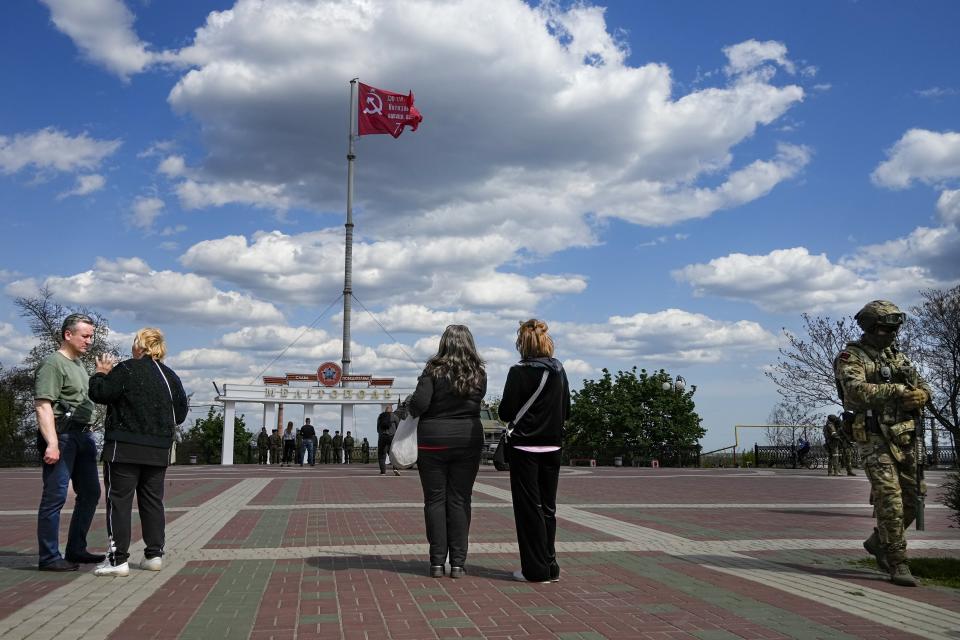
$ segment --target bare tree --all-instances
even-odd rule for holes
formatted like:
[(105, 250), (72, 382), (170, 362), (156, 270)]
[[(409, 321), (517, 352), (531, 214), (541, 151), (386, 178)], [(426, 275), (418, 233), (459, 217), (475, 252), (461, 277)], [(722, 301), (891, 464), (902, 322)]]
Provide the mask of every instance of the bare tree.
[(840, 404), (836, 386), (833, 365), (834, 359), (845, 347), (848, 342), (860, 337), (860, 329), (851, 318), (844, 318), (834, 321), (827, 317), (811, 316), (805, 312), (802, 316), (804, 336), (782, 329), (788, 343), (786, 347), (780, 347), (778, 360), (765, 374), (777, 385), (778, 391), (789, 406), (823, 408)]
[(910, 321), (911, 351), (926, 380), (935, 393), (929, 408), (932, 414), (952, 435), (955, 443), (960, 441), (960, 363), (960, 285), (948, 290), (921, 290), (923, 301), (912, 309)]
[(824, 422), (825, 417), (821, 412), (812, 411), (804, 405), (787, 401), (781, 401), (775, 405), (768, 417), (767, 421), (769, 425), (783, 425), (782, 427), (770, 426), (764, 430), (768, 441), (771, 445), (782, 446), (792, 446), (796, 441), (796, 429), (800, 428), (802, 433), (814, 444), (822, 442), (822, 431), (816, 427)]
[(94, 339), (90, 349), (80, 359), (91, 373), (95, 368), (96, 356), (109, 353), (117, 357), (121, 355), (121, 347), (108, 341), (109, 328), (107, 320), (99, 313), (82, 307), (76, 308), (68, 308), (55, 300), (52, 293), (46, 286), (39, 290), (37, 295), (30, 297), (24, 296), (15, 298), (14, 303), (20, 310), (20, 315), (26, 319), (31, 331), (38, 341), (24, 360), (23, 366), (32, 369), (36, 367), (48, 355), (59, 349), (62, 339), (60, 332), (63, 320), (71, 313), (83, 313), (90, 316), (94, 323)]

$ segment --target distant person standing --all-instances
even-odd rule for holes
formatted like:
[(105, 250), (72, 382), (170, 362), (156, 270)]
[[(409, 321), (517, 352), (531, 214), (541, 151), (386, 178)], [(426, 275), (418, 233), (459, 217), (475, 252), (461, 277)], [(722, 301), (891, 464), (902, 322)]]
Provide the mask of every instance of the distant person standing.
[(555, 552), (556, 521), (556, 497), (558, 485), (563, 427), (570, 410), (569, 386), (562, 364), (554, 356), (554, 343), (548, 332), (547, 324), (537, 319), (522, 322), (517, 334), (516, 347), (522, 359), (509, 370), (498, 411), (501, 419), (508, 422), (508, 452), (512, 500), (521, 562), (521, 568), (512, 574), (517, 581), (546, 582), (559, 580), (560, 571)]
[(319, 440), (321, 454), (320, 459), (322, 464), (329, 464), (331, 460), (331, 447), (332, 439), (329, 433), (329, 429), (324, 429)]
[(342, 462), (343, 444), (343, 439), (338, 429), (333, 437), (332, 442), (332, 447), (335, 464), (339, 464)]
[(361, 444), (361, 456), (363, 464), (368, 464), (370, 461), (370, 450), (369, 443), (366, 437), (363, 437)]
[(111, 544), (107, 560), (94, 571), (96, 576), (123, 577), (129, 574), (128, 562), (133, 498), (136, 494), (145, 549), (140, 568), (157, 572), (161, 569), (165, 542), (164, 481), (176, 428), (187, 416), (188, 400), (178, 376), (162, 362), (167, 352), (163, 334), (156, 328), (143, 328), (136, 333), (132, 347), (132, 358), (115, 365), (112, 357), (104, 356), (97, 359), (96, 372), (90, 380), (90, 395), (94, 401), (107, 405), (102, 456), (104, 485), (106, 492), (106, 522)]
[[(315, 429), (311, 423), (311, 419), (306, 417), (305, 423), (300, 430), (303, 445), (307, 453), (307, 459), (310, 466), (315, 466), (315, 461), (317, 437)], [(303, 465), (302, 455), (300, 461)]]
[(266, 465), (268, 461), (269, 439), (269, 435), (268, 435), (265, 427), (262, 427), (261, 431), (258, 435), (257, 440), (258, 460), (258, 464), (262, 465)]
[(344, 463), (348, 464), (352, 463), (353, 452), (355, 444), (354, 439), (351, 434), (351, 431), (347, 431), (343, 441), (344, 455)]
[(280, 464), (282, 453), (282, 439), (277, 430), (275, 428), (269, 438), (270, 458), (270, 463), (273, 465)]
[(386, 456), (388, 455), (391, 444), (399, 422), (399, 418), (392, 410), (392, 405), (387, 405), (382, 413), (379, 414), (377, 421), (378, 443), (378, 461), (381, 475), (386, 475)]
[(295, 457), (296, 447), (296, 435), (293, 430), (293, 422), (291, 421), (287, 423), (282, 439), (283, 439), (283, 461), (282, 465), (291, 466)]
[[(97, 475), (97, 447), (90, 429), (95, 407), (89, 396), (89, 375), (80, 358), (93, 344), (95, 329), (93, 320), (86, 314), (71, 314), (63, 321), (60, 332), (61, 347), (43, 360), (36, 371), (34, 393), (38, 430), (38, 447), (43, 453), (43, 490), (38, 510), (37, 531), (39, 550), (39, 571), (77, 571), (79, 563), (95, 563), (104, 561), (105, 555), (88, 553), (87, 536), (100, 496), (100, 484)], [(60, 513), (68, 495), (68, 486), (71, 482), (77, 497), (71, 518), (64, 558), (59, 551)]]

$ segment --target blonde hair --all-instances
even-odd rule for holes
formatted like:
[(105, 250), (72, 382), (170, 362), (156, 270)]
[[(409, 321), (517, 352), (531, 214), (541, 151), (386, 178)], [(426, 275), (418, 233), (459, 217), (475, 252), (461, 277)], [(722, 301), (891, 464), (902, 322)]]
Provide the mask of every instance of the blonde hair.
[(163, 333), (158, 329), (150, 327), (139, 329), (134, 338), (133, 346), (143, 351), (144, 354), (149, 356), (155, 360), (164, 360), (166, 353), (166, 348)]
[(554, 353), (554, 344), (552, 339), (548, 334), (548, 327), (546, 323), (537, 319), (530, 319), (521, 323), (517, 333), (516, 347), (522, 358), (553, 357)]

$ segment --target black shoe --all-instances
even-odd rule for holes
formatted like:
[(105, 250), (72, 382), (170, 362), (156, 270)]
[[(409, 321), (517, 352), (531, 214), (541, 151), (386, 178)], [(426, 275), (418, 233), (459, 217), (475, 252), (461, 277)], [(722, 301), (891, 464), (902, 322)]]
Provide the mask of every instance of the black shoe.
[(106, 557), (104, 554), (93, 554), (88, 552), (84, 552), (79, 554), (66, 554), (65, 558), (68, 562), (82, 564), (96, 564), (105, 561)]
[(451, 566), (450, 577), (455, 579), (464, 577), (466, 575), (464, 567), (456, 566)]
[(50, 563), (38, 566), (39, 571), (66, 572), (78, 570), (78, 564), (74, 562), (71, 562), (61, 558)]
[(380, 474), (381, 475), (386, 475), (386, 472), (385, 471), (381, 471)]
[[(444, 565), (430, 565), (430, 577), (435, 578), (440, 578), (444, 576)], [(451, 574), (452, 576), (452, 569)]]

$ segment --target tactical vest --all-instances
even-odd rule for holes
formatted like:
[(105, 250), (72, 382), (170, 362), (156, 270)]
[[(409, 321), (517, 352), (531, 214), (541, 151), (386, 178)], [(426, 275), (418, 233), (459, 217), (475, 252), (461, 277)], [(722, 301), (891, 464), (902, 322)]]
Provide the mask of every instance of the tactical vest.
[[(913, 416), (901, 411), (896, 404), (888, 402), (872, 416), (868, 416), (865, 410), (855, 410), (852, 421), (845, 420), (844, 425), (852, 439), (862, 443), (868, 441), (867, 433), (870, 429), (868, 423), (871, 418), (877, 421), (877, 427), (891, 446), (891, 451), (898, 460), (903, 457), (898, 448), (909, 445), (915, 425)], [(877, 351), (875, 356), (866, 348), (858, 342), (848, 342), (844, 351), (855, 354), (863, 365), (865, 382), (872, 384), (898, 384), (913, 387), (916, 382), (909, 379), (908, 374), (912, 366), (905, 357), (901, 357), (901, 363), (885, 355), (887, 350)], [(837, 374), (840, 354), (834, 362), (835, 380), (844, 408), (848, 408), (840, 378)]]

